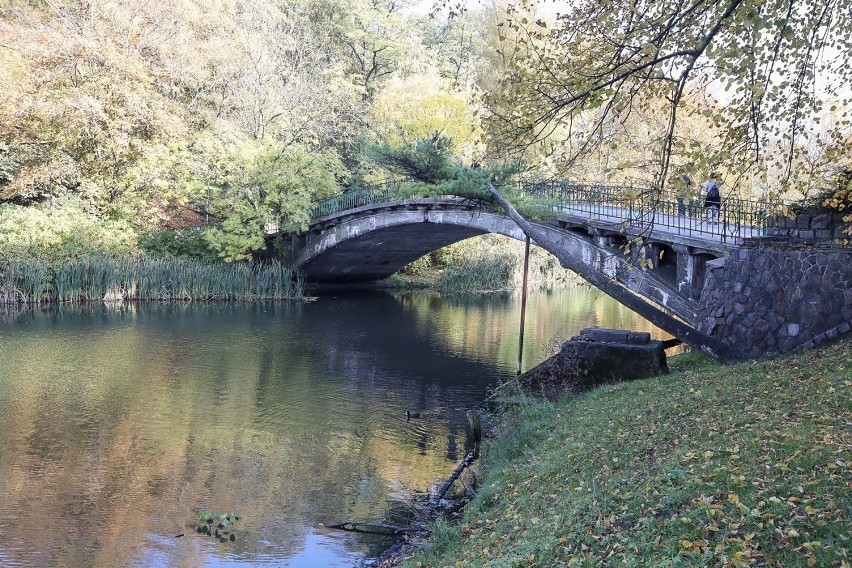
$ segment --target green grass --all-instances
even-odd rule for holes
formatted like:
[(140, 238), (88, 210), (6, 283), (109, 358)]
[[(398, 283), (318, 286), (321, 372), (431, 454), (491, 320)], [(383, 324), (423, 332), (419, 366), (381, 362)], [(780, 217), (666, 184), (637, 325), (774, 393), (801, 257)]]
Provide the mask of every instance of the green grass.
[[(397, 274), (400, 278), (395, 282), (398, 287), (427, 287), (434, 288), (445, 294), (475, 293), (520, 288), (523, 281), (524, 243), (501, 235), (489, 234), (472, 238), (446, 246), (409, 264)], [(528, 286), (533, 289), (543, 289), (583, 280), (579, 276), (561, 267), (551, 254), (533, 245), (530, 250), (528, 273)]]
[(681, 355), (670, 360), (671, 373), (665, 377), (607, 386), (555, 403), (531, 402), (505, 413), (500, 435), (485, 448), (483, 487), (458, 525), (439, 524), (431, 544), (404, 566), (749, 566), (849, 566), (852, 502), (850, 498), (852, 451), (852, 348), (850, 340), (816, 351), (725, 367), (696, 354)]

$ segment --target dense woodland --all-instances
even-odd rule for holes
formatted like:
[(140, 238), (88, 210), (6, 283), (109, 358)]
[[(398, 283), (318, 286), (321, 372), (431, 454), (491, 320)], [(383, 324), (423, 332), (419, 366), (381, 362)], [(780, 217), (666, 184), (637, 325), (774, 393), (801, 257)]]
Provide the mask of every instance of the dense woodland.
[(453, 167), (443, 175), (450, 179), (475, 161), (494, 169), (511, 164), (519, 176), (604, 181), (638, 181), (669, 189), (676, 174), (687, 170), (697, 181), (719, 168), (726, 194), (763, 199), (771, 195), (825, 200), (825, 191), (834, 192), (836, 210), (847, 205), (850, 151), (851, 0), (676, 2), (521, 2), (413, 3), (403, 0), (0, 0), (0, 243), (0, 260), (35, 257), (56, 261), (88, 255), (186, 254), (232, 261), (253, 258), (264, 246), (264, 225), (270, 221), (294, 232), (304, 228), (312, 204), (353, 188), (406, 175), (374, 152), (415, 152), (418, 144), (432, 139)]

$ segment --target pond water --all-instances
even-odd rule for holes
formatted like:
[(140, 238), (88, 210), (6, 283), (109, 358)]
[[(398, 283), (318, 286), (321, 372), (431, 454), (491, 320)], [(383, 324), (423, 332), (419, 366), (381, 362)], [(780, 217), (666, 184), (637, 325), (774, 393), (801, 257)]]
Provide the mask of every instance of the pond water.
[[(407, 502), (448, 476), (470, 447), (465, 412), (479, 405), (492, 387), (516, 374), (520, 299), (518, 292), (447, 298), (422, 292), (320, 293), (316, 300), (305, 304), (143, 304), (120, 307), (99, 305), (18, 311), (0, 308), (0, 566), (234, 566), (349, 567), (368, 562), (393, 542), (381, 537), (330, 530), (323, 525), (345, 521), (380, 522), (390, 505)], [(665, 334), (595, 290), (577, 286), (532, 294), (527, 303), (524, 370), (544, 360), (552, 346), (586, 327), (601, 326), (651, 331), (656, 338)], [(196, 532), (197, 516), (203, 512), (236, 514), (241, 518), (230, 527), (236, 540), (223, 543)], [(406, 410), (421, 412), (421, 418), (406, 421)]]

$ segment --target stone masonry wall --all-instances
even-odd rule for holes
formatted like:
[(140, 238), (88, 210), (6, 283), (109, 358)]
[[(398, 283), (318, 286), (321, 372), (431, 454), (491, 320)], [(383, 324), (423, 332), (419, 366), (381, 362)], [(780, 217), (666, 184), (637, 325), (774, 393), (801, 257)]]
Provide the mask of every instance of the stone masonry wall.
[(774, 237), (784, 237), (798, 240), (827, 242), (828, 241), (841, 241), (852, 238), (852, 224), (843, 221), (843, 215), (839, 213), (825, 213), (821, 214), (801, 214), (794, 217), (784, 217), (772, 216), (767, 219), (767, 236)]
[[(701, 298), (697, 321), (699, 329), (738, 347), (751, 356), (757, 357), (770, 353), (785, 353), (800, 347), (810, 347), (822, 341), (850, 331), (852, 327), (852, 250), (835, 246), (820, 247), (811, 243), (789, 241), (775, 242), (771, 239), (754, 239), (727, 258), (708, 263), (707, 275)], [(717, 263), (724, 266), (714, 268)]]

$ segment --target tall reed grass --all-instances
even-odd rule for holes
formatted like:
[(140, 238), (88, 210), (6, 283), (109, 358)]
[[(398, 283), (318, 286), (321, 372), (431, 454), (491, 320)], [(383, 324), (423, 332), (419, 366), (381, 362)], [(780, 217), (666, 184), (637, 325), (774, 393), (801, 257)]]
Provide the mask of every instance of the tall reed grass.
[(53, 303), (146, 300), (298, 300), (304, 298), (305, 277), (300, 271), (277, 262), (258, 264), (243, 263), (227, 264), (188, 259), (124, 258), (102, 257), (67, 262), (54, 265), (41, 260), (11, 260), (0, 264), (0, 303)]
[(514, 256), (505, 252), (499, 252), (486, 256), (472, 255), (459, 258), (447, 266), (437, 284), (438, 289), (443, 293), (449, 294), (499, 290), (503, 290), (511, 288), (516, 265), (516, 260)]
[[(439, 264), (443, 264), (443, 271), (436, 285), (440, 291), (447, 293), (465, 293), (518, 288), (522, 285), (525, 247), (523, 242), (499, 235), (485, 235), (453, 244), (438, 251)], [(542, 289), (582, 281), (575, 273), (561, 267), (554, 256), (534, 245), (530, 250), (529, 265), (529, 288)], [(431, 257), (425, 257), (408, 266), (405, 271), (409, 274), (417, 274), (432, 269)]]

